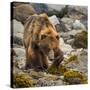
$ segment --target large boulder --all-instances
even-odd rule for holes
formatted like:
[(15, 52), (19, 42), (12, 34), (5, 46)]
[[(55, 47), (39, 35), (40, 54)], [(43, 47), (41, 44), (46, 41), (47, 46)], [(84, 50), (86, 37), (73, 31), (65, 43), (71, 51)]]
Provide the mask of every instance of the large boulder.
[(31, 15), (35, 14), (35, 11), (33, 7), (29, 4), (21, 4), (15, 7), (13, 7), (13, 18), (23, 23), (24, 24), (27, 18)]
[(63, 21), (60, 21), (62, 20), (55, 15), (51, 15), (53, 16), (49, 17), (49, 19), (51, 22), (56, 28), (57, 32), (63, 32), (68, 31), (68, 30)]
[(86, 30), (86, 28), (79, 20), (75, 20), (74, 24), (73, 22), (72, 28), (77, 30), (78, 29)]
[(13, 40), (13, 44), (17, 44), (18, 45), (23, 46), (23, 37), (24, 27), (22, 23), (17, 21), (18, 20), (13, 19), (15, 20), (12, 20), (12, 31), (11, 29), (12, 35), (11, 36)]
[(13, 58), (13, 62), (16, 67), (20, 69), (24, 68), (25, 66), (26, 59), (25, 55), (25, 51), (24, 48), (13, 48), (13, 49), (15, 53), (14, 57)]
[(75, 39), (73, 45), (77, 48), (87, 48), (88, 42), (88, 33), (85, 31), (81, 31), (83, 32), (80, 32), (75, 35)]

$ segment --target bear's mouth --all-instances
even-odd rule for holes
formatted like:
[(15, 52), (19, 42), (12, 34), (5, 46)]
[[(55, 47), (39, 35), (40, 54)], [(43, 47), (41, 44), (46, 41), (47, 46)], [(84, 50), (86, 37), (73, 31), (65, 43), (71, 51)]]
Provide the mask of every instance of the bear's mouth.
[(50, 49), (49, 53), (48, 54), (48, 59), (51, 61), (55, 60), (54, 59), (54, 53), (53, 49)]

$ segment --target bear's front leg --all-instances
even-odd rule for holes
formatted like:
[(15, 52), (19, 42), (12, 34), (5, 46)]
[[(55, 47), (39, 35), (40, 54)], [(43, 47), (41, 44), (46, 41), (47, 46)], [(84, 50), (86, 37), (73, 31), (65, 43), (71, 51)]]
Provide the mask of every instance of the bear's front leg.
[(53, 65), (57, 66), (58, 67), (63, 60), (64, 59), (63, 55), (63, 51), (62, 53), (61, 49), (57, 48), (55, 49), (54, 50), (54, 58)]

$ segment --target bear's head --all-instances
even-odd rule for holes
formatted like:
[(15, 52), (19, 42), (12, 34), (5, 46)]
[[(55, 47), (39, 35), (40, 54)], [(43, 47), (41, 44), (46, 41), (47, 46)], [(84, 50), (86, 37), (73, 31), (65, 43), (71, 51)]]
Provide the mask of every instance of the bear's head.
[(36, 15), (38, 14), (34, 15), (33, 16), (33, 17), (31, 25), (32, 25), (30, 31), (31, 29), (31, 35), (32, 41), (31, 39), (32, 43), (31, 42), (32, 46), (32, 47), (36, 48), (35, 49), (39, 47), (41, 49), (45, 50), (49, 50), (57, 48), (59, 44), (59, 35), (56, 30), (55, 28), (49, 20), (47, 15), (45, 14)]

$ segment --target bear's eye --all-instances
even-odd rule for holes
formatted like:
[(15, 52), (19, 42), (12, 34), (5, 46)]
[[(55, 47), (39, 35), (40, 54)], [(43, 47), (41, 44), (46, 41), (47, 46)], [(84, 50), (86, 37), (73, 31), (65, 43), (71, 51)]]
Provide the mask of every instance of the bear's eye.
[(45, 39), (47, 36), (46, 35), (42, 35), (41, 38), (41, 40)]
[(59, 40), (59, 36), (57, 34), (56, 39)]

